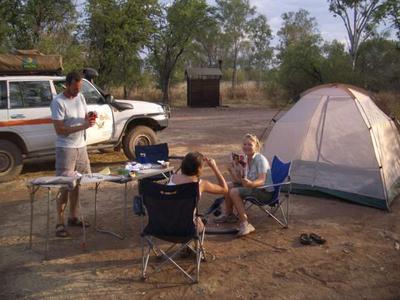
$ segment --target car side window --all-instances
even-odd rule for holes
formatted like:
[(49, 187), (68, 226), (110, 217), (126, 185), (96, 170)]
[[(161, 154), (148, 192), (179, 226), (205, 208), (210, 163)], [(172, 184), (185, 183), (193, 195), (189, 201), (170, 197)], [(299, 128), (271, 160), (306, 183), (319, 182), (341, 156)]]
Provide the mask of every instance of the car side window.
[(6, 81), (0, 81), (0, 109), (6, 109), (7, 107), (7, 91), (6, 86), (7, 88)]
[(94, 88), (91, 84), (84, 80), (83, 83), (81, 91), (85, 98), (87, 104), (100, 104), (105, 103), (103, 96)]
[(49, 106), (51, 102), (53, 97), (49, 81), (24, 81), (22, 82), (10, 82), (10, 104), (11, 108), (21, 108), (40, 107), (44, 107)]

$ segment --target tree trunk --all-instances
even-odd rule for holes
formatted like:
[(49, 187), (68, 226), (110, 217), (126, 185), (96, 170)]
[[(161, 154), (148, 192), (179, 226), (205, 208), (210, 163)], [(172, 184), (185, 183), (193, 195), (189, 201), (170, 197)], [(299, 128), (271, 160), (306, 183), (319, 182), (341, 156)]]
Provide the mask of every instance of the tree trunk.
[(236, 99), (236, 92), (237, 74), (237, 63), (238, 47), (235, 42), (234, 60), (233, 65), (232, 82), (232, 98), (235, 99)]
[(129, 92), (127, 87), (126, 84), (123, 85), (124, 99), (127, 99), (128, 97)]
[(262, 72), (261, 67), (258, 67), (258, 77), (256, 86), (259, 91), (261, 84), (261, 76)]
[(169, 95), (170, 79), (170, 74), (168, 73), (164, 75), (162, 87), (163, 97), (163, 103), (169, 105), (170, 103)]

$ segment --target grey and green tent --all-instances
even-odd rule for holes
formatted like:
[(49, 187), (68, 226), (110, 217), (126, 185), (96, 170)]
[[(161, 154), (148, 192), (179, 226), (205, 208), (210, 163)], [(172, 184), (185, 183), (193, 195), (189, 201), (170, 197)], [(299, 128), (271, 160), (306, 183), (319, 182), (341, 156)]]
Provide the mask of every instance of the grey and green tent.
[(383, 209), (389, 209), (391, 203), (400, 193), (400, 136), (395, 124), (385, 113), (381, 111), (371, 99), (368, 93), (356, 87), (342, 84), (330, 84), (315, 87), (304, 92), (298, 102), (277, 121), (264, 143), (263, 154), (271, 161), (275, 154), (285, 161), (293, 161), (291, 172), (291, 179), (294, 191), (315, 194), (323, 193), (361, 204)]

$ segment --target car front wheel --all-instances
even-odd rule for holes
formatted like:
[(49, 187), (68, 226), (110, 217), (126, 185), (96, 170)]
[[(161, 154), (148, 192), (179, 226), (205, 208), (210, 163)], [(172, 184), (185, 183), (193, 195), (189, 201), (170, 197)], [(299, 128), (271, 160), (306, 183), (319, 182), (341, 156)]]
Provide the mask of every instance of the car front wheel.
[(13, 179), (20, 174), (23, 166), (22, 155), (20, 148), (13, 143), (9, 141), (5, 140), (0, 140), (0, 182), (4, 182), (9, 181)]
[(136, 126), (129, 131), (123, 138), (123, 150), (125, 154), (129, 160), (136, 160), (135, 151), (135, 146), (139, 145), (143, 146), (155, 144), (157, 140), (155, 132), (150, 128), (146, 126)]

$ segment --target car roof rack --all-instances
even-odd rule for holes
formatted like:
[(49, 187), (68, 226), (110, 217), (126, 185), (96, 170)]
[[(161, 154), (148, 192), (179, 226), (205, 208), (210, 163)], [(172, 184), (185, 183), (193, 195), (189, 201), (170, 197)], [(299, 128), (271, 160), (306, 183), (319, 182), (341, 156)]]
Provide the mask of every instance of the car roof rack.
[(61, 75), (63, 70), (62, 61), (61, 55), (46, 55), (42, 53), (37, 50), (17, 50), (10, 54), (0, 54), (0, 76), (25, 75)]

